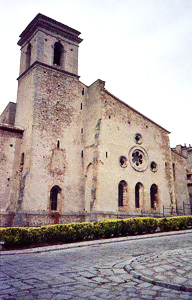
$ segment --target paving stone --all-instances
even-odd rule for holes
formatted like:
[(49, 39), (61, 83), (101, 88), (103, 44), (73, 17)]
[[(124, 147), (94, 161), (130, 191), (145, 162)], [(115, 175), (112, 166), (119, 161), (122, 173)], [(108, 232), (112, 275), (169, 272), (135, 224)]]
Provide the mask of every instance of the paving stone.
[(118, 269), (114, 268), (113, 271), (113, 272), (115, 275), (122, 274), (127, 274), (127, 273), (124, 269), (120, 268), (122, 269), (116, 268)]
[(18, 289), (12, 288), (12, 287), (8, 289), (1, 289), (1, 284), (0, 287), (0, 295), (12, 294), (16, 294), (18, 291)]
[(173, 283), (178, 284), (182, 284), (186, 282), (188, 280), (184, 277), (180, 277), (176, 276), (172, 281)]
[(102, 276), (110, 276), (114, 275), (114, 274), (113, 270), (109, 269), (101, 269), (100, 272)]
[(192, 278), (192, 272), (191, 272), (187, 274), (186, 277), (188, 278)]
[(168, 278), (166, 276), (162, 275), (156, 275), (154, 278), (155, 280), (160, 281), (168, 281)]
[(186, 294), (181, 294), (180, 297), (180, 299), (187, 300), (191, 300), (192, 299), (192, 295)]
[(141, 282), (143, 283), (139, 283), (137, 286), (137, 287), (142, 288), (147, 288), (151, 287), (151, 284), (147, 282)]
[(155, 272), (152, 270), (148, 269), (145, 269), (141, 270), (141, 273), (145, 275), (153, 275)]
[(163, 269), (168, 271), (169, 270), (175, 269), (174, 266), (170, 265), (168, 265), (162, 264), (161, 266)]
[(79, 272), (79, 276), (80, 275), (86, 278), (92, 278), (96, 276), (95, 274), (88, 272)]
[(7, 283), (1, 283), (1, 288), (2, 290), (11, 288), (11, 285)]
[(103, 283), (109, 283), (111, 277), (106, 278), (98, 277), (94, 277), (92, 280), (92, 282)]
[(25, 290), (33, 288), (33, 286), (22, 282), (11, 282), (11, 284), (12, 286), (20, 291), (23, 290)]
[(16, 296), (14, 296), (4, 295), (3, 297), (2, 295), (0, 299), (3, 300), (16, 300), (20, 299)]
[(159, 273), (160, 272), (166, 272), (164, 271), (166, 270), (161, 267), (156, 267), (152, 269), (154, 270), (154, 271)]

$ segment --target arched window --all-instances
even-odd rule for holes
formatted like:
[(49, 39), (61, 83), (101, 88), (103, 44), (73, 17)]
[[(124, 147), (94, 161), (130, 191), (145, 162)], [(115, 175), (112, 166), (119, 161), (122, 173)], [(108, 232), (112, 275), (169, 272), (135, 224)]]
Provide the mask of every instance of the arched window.
[(63, 46), (60, 42), (56, 42), (54, 45), (54, 55), (53, 64), (56, 65), (60, 66), (62, 65), (63, 55)]
[(118, 206), (121, 207), (125, 205), (127, 201), (127, 185), (126, 181), (123, 180), (119, 182), (118, 189)]
[(140, 206), (143, 194), (143, 187), (142, 183), (138, 182), (135, 187), (135, 206), (136, 208), (140, 208)]
[(61, 191), (61, 188), (58, 186), (56, 185), (52, 187), (50, 193), (51, 211), (52, 210), (57, 210), (58, 199), (58, 195)]
[(156, 208), (158, 204), (158, 186), (155, 184), (153, 184), (150, 189), (150, 193), (151, 207), (152, 209), (156, 209)]
[(29, 43), (27, 47), (26, 56), (26, 69), (30, 66), (31, 62), (31, 43)]

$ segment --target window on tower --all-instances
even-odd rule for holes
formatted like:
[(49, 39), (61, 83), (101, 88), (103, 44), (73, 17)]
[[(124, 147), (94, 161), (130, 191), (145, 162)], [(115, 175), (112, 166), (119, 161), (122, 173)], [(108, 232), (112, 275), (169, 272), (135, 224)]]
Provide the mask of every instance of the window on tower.
[(60, 42), (56, 42), (54, 45), (54, 55), (53, 64), (58, 66), (62, 66), (63, 55), (64, 51), (63, 46)]
[(29, 67), (31, 63), (31, 43), (29, 43), (27, 47), (26, 54), (26, 69), (29, 68)]

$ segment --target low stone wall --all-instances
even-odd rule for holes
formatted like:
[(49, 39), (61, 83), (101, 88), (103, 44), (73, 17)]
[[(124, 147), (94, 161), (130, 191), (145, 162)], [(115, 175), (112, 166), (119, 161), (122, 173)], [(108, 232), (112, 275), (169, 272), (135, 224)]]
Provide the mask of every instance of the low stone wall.
[[(111, 212), (95, 212), (85, 213), (81, 212), (77, 213), (62, 213), (62, 214), (55, 212), (38, 212), (40, 213), (32, 212), (20, 212), (16, 214), (14, 213), (0, 213), (0, 221), (1, 219), (0, 227), (10, 227), (14, 226), (35, 227), (47, 225), (60, 224), (66, 223), (81, 222), (91, 222), (105, 220), (124, 219), (132, 217), (140, 217), (144, 216), (144, 215), (138, 213), (138, 214), (118, 212), (115, 213)], [(146, 216), (155, 217), (162, 217), (162, 215), (156, 214), (145, 214), (146, 218)], [(172, 214), (168, 216), (173, 216)]]

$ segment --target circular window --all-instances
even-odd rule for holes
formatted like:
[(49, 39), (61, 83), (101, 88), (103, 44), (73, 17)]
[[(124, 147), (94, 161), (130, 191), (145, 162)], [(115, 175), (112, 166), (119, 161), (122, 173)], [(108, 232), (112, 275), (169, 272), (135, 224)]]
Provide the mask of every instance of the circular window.
[(124, 168), (127, 167), (127, 157), (125, 156), (120, 156), (119, 160), (120, 166)]
[(140, 133), (136, 133), (138, 134), (135, 134), (135, 141), (137, 144), (141, 144), (143, 140), (142, 135)]
[(136, 170), (141, 172), (146, 170), (148, 166), (148, 157), (147, 153), (145, 149), (141, 147), (132, 147), (129, 153), (129, 160), (132, 167)]
[(157, 163), (154, 161), (153, 160), (150, 164), (151, 171), (156, 172), (157, 170)]
[(132, 154), (132, 162), (136, 164), (136, 166), (142, 165), (143, 163), (143, 155), (141, 151), (137, 150), (135, 150)]

